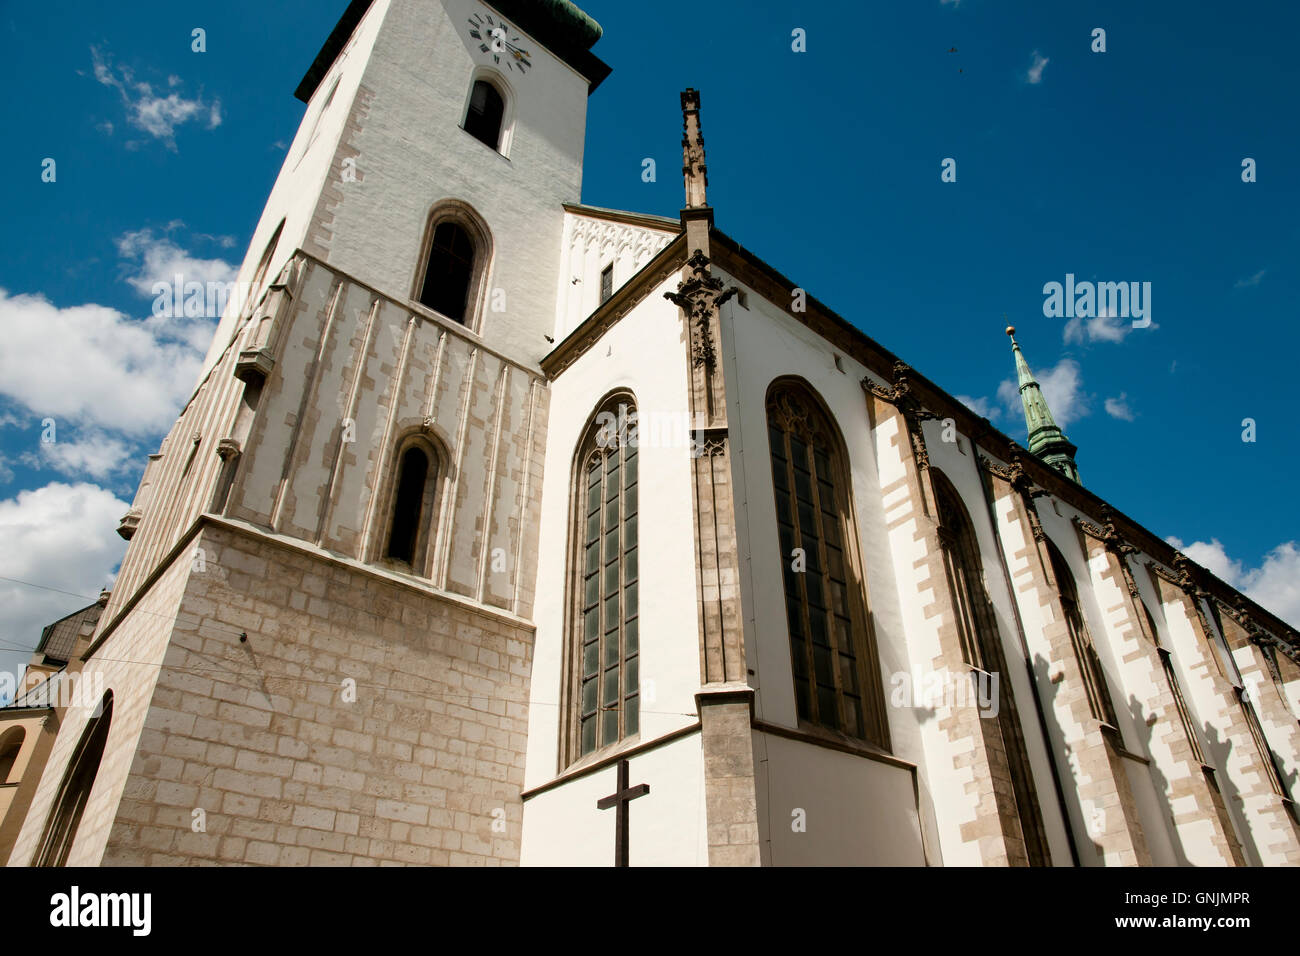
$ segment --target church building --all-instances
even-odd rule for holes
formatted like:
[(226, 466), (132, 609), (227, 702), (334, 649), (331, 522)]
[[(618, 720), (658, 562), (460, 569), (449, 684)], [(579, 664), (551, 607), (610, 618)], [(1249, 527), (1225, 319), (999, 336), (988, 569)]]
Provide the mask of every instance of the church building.
[(11, 865), (585, 865), (1228, 866), (1300, 864), (1300, 637), (1289, 627), (1091, 492), (1010, 328), (1029, 436), (1024, 448), (714, 225), (697, 90), (682, 92), (684, 207), (673, 219), (581, 203), (587, 99), (611, 71), (592, 51), (602, 28), (569, 0), (352, 0), (295, 92), (307, 108), (238, 274), (252, 295), (231, 298), (190, 399), (148, 466), (119, 532), (130, 542), (113, 588), (69, 648), (66, 667), (97, 695), (63, 707), (31, 690), (11, 716), (25, 725), (12, 759), (1, 848)]

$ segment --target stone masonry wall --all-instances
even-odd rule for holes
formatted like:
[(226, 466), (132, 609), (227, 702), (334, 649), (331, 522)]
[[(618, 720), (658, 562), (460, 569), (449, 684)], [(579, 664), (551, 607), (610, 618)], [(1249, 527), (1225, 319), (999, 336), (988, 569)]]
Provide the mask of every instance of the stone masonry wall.
[[(512, 864), (519, 856), (527, 681), (531, 667), (532, 631), (524, 622), (456, 601), (388, 575), (238, 526), (209, 523), (196, 538), (207, 566), (190, 574), (103, 860), (106, 865), (249, 864), (281, 865)], [(196, 832), (197, 809), (203, 810), (203, 832)], [(343, 683), (355, 680), (354, 701)]]

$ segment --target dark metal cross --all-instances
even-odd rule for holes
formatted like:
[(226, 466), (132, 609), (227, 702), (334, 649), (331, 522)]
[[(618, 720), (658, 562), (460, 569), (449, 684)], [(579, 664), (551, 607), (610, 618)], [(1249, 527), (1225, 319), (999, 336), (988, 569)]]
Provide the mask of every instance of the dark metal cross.
[(603, 810), (613, 806), (616, 810), (615, 867), (629, 867), (629, 804), (631, 800), (649, 793), (649, 786), (645, 783), (629, 787), (630, 767), (628, 759), (621, 759), (618, 766), (617, 789), (615, 793), (597, 801), (597, 808)]

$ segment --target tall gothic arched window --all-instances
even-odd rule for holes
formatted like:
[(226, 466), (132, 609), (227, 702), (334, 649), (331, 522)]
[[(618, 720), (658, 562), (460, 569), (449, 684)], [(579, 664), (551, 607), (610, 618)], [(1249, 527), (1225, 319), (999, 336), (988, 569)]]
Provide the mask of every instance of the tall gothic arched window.
[(463, 128), (470, 134), (494, 150), (499, 150), (505, 110), (505, 101), (499, 90), (492, 83), (480, 78), (473, 83)]
[(105, 694), (98, 716), (92, 716), (71, 759), (53, 803), (34, 865), (57, 867), (65, 865), (71, 850), (100, 766), (110, 728), (113, 706), (113, 696), (110, 690)]
[(957, 491), (937, 468), (928, 469), (936, 501), (939, 537), (954, 610), (959, 641), (965, 663), (992, 676), (997, 686), (997, 714), (981, 713), (979, 722), (994, 778), (1004, 774), (1010, 779), (1011, 793), (993, 788), (1011, 864), (1043, 866), (1051, 864), (1041, 812), (994, 611), (985, 584), (984, 570), (974, 527)]
[(638, 469), (636, 407), (632, 396), (622, 392), (603, 403), (580, 444), (575, 466), (573, 549), (571, 561), (569, 753), (574, 760), (639, 732)]
[(1076, 582), (1063, 555), (1052, 542), (1048, 540), (1047, 544), (1069, 634), (1081, 671), (1091, 713), (1098, 720), (1112, 727), (1117, 727), (1115, 711), (1099, 656), (1081, 610)]
[(800, 722), (848, 735), (888, 750), (888, 731), (874, 639), (869, 629), (862, 578), (858, 568), (856, 538), (843, 443), (821, 403), (806, 386), (793, 381), (779, 381), (768, 391), (767, 420), (797, 713)]

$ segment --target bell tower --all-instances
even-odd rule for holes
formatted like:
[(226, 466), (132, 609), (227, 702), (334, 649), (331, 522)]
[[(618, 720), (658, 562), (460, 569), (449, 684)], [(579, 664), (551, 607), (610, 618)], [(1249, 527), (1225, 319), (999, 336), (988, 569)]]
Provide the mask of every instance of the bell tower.
[[(296, 248), (394, 299), (460, 323), (487, 343), (531, 364), (548, 351), (564, 215), (561, 203), (579, 201), (587, 96), (610, 71), (589, 49), (601, 35), (601, 26), (567, 0), (546, 3), (512, 0), (352, 0), (295, 91), (307, 108), (255, 232), (241, 273), (253, 305)], [(209, 366), (227, 345), (242, 316), (232, 309), (224, 318), (209, 357)]]
[[(140, 843), (125, 820), (154, 819), (157, 857), (293, 864), (518, 862), (527, 682), (531, 669), (540, 495), (550, 393), (539, 365), (554, 326), (566, 203), (579, 200), (587, 94), (609, 71), (589, 50), (601, 28), (566, 0), (353, 0), (296, 90), (308, 106), (262, 215), (196, 389), (148, 467), (121, 533), (130, 542), (81, 673), (112, 691), (113, 730), (90, 795), (60, 787), (72, 760), (98, 732), (85, 714), (64, 721), (14, 847), (14, 861), (40, 860), (49, 821), (86, 811), (63, 845), (72, 866), (141, 862)], [(251, 851), (244, 838), (195, 838), (188, 819), (153, 808), (149, 771), (182, 736), (187, 754), (210, 754), (242, 724), (259, 732), (266, 753), (295, 754), (316, 786), (289, 780), (287, 769), (246, 776), (197, 755), (188, 772), (243, 795), (220, 809), (229, 834), (258, 829), (263, 798), (282, 796), (299, 821)], [(181, 687), (205, 651), (240, 668), (232, 684)], [(194, 710), (183, 726), (167, 724), (170, 702), (185, 697)], [(324, 743), (343, 727), (367, 731), (342, 748)], [(311, 712), (323, 735), (310, 744), (297, 715)], [(307, 659), (317, 679), (300, 681)], [(414, 760), (427, 776), (410, 779)]]

